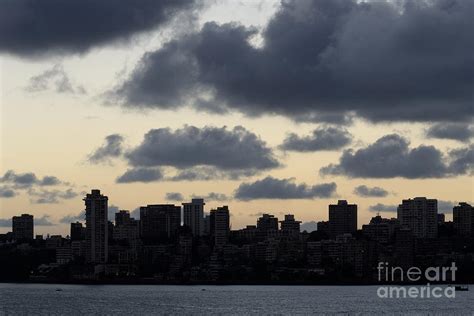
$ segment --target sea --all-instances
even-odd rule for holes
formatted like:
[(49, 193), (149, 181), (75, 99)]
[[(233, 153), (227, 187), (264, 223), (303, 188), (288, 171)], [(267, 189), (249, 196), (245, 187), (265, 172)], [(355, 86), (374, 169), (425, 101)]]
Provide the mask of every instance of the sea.
[(134, 285), (75, 285), (53, 284), (17, 284), (5, 283), (0, 285), (0, 315), (474, 315), (474, 286), (468, 292), (455, 292), (456, 298), (409, 298), (382, 298), (378, 296), (379, 286), (206, 286)]

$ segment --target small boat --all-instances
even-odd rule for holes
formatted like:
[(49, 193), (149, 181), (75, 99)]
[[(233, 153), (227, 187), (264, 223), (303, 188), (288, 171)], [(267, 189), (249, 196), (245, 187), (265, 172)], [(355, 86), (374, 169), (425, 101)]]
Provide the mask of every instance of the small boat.
[(467, 285), (459, 285), (455, 286), (455, 291), (469, 291), (469, 286)]
[(62, 289), (58, 288), (57, 287), (56, 291), (62, 291)]

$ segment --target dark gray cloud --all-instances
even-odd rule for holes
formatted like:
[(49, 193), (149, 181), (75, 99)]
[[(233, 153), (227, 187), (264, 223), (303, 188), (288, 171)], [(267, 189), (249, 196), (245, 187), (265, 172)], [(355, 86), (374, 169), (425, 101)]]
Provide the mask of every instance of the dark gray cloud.
[(333, 127), (321, 127), (313, 131), (311, 136), (301, 137), (293, 133), (288, 136), (280, 147), (284, 150), (291, 151), (306, 152), (328, 150), (336, 150), (346, 146), (351, 142), (352, 136), (346, 129)]
[(369, 207), (369, 210), (375, 212), (397, 212), (398, 205), (388, 205), (380, 203), (378, 203)]
[(252, 170), (264, 170), (278, 167), (279, 163), (273, 155), (272, 150), (256, 135), (242, 127), (238, 126), (229, 131), (226, 127), (219, 128), (215, 127), (206, 127), (200, 128), (192, 126), (187, 126), (173, 131), (168, 128), (153, 129), (148, 132), (141, 144), (126, 154), (130, 164), (136, 167), (169, 166), (180, 168), (186, 168), (198, 166), (208, 166), (223, 170), (233, 171)]
[(317, 229), (317, 222), (315, 221), (308, 221), (310, 222), (305, 222), (300, 224), (300, 230), (301, 232), (306, 231), (309, 233), (309, 232), (316, 231)]
[(474, 128), (472, 128), (470, 124), (460, 123), (441, 123), (430, 126), (426, 131), (427, 137), (433, 138), (457, 140), (462, 142), (467, 141), (474, 136)]
[(66, 1), (58, 0), (2, 0), (0, 4), (0, 52), (30, 57), (39, 55), (48, 56), (52, 54), (73, 53), (83, 53), (96, 46), (119, 40), (126, 40), (136, 33), (151, 30), (167, 22), (179, 12), (183, 10), (192, 10), (195, 6), (193, 0), (137, 0), (70, 0)]
[(207, 181), (215, 179), (240, 180), (239, 179), (255, 175), (260, 171), (256, 169), (242, 170), (221, 170), (215, 167), (199, 166), (191, 168), (188, 169), (180, 170), (174, 175), (165, 179), (168, 181)]
[(195, 194), (191, 197), (194, 198), (202, 198), (206, 201), (217, 201), (215, 202), (223, 201), (227, 201), (231, 200), (231, 197), (227, 196), (226, 194), (214, 192), (210, 192), (204, 195), (197, 195)]
[(119, 176), (116, 180), (117, 184), (118, 183), (145, 182), (143, 183), (158, 181), (163, 179), (163, 174), (160, 169), (152, 168), (143, 168), (137, 167), (139, 168), (128, 169), (123, 175)]
[(333, 182), (310, 186), (304, 183), (300, 184), (295, 184), (293, 179), (279, 179), (269, 176), (261, 180), (258, 180), (252, 183), (242, 183), (236, 190), (234, 196), (237, 199), (242, 200), (265, 199), (303, 199), (326, 198), (333, 197), (336, 193), (337, 185)]
[(11, 228), (12, 227), (12, 223), (11, 218), (9, 219), (4, 219), (0, 218), (0, 227), (7, 227)]
[(34, 225), (37, 226), (51, 226), (56, 225), (50, 221), (50, 217), (49, 215), (45, 215), (43, 216), (38, 218), (34, 218)]
[(202, 95), (208, 95), (205, 104), (212, 104), (220, 108), (217, 112), (233, 109), (250, 115), (279, 114), (306, 121), (310, 119), (318, 121), (328, 116), (339, 117), (352, 113), (374, 121), (467, 121), (473, 118), (472, 104), (474, 97), (474, 42), (472, 38), (474, 2), (469, 0), (394, 1), (359, 2), (355, 0), (319, 0), (305, 1), (284, 1), (263, 31), (263, 47), (254, 47), (249, 40), (258, 30), (233, 23), (227, 24), (206, 23), (199, 32), (170, 41), (158, 50), (144, 55), (132, 75), (114, 91), (126, 107), (173, 108), (189, 105), (199, 109), (202, 104)]
[(468, 148), (464, 148), (451, 150), (448, 154), (451, 159), (450, 167), (450, 171), (455, 174), (467, 174), (472, 175), (474, 171), (474, 145), (470, 145)]
[(0, 188), (0, 198), (11, 198), (16, 196), (16, 192), (12, 189), (8, 187), (4, 186), (3, 186), (1, 187)]
[(120, 208), (117, 206), (113, 205), (109, 205), (108, 208), (108, 220), (110, 221), (114, 221), (115, 219), (115, 213), (119, 212)]
[(181, 193), (177, 192), (169, 192), (167, 193), (166, 194), (165, 199), (169, 201), (182, 201), (184, 200), (184, 196)]
[(378, 187), (368, 187), (365, 185), (359, 185), (361, 186), (357, 186), (354, 190), (354, 194), (355, 194), (361, 197), (386, 197), (389, 193), (385, 189)]
[[(78, 221), (83, 222), (85, 221), (85, 217), (86, 217), (85, 211), (80, 211), (82, 212), (77, 213), (77, 215), (71, 214), (65, 216), (60, 219), (60, 223), (67, 224)], [(113, 222), (115, 219), (115, 213), (119, 212), (120, 208), (117, 206), (113, 205), (109, 205), (108, 208), (108, 220)]]
[(469, 148), (454, 150), (449, 152), (448, 158), (445, 158), (441, 151), (432, 146), (427, 146), (421, 145), (414, 148), (409, 148), (409, 141), (401, 136), (394, 134), (384, 136), (365, 148), (359, 149), (357, 151), (349, 150), (345, 150), (341, 156), (338, 164), (332, 164), (320, 169), (320, 173), (324, 175), (343, 175), (354, 178), (389, 178), (400, 177), (412, 179), (417, 178), (437, 178), (453, 176), (464, 174), (472, 171), (474, 159), (474, 150), (473, 145)]
[(15, 188), (28, 188), (36, 185), (41, 186), (53, 186), (58, 185), (63, 183), (56, 177), (54, 176), (45, 176), (42, 178), (38, 178), (35, 173), (31, 172), (23, 173), (17, 173), (12, 170), (8, 170), (0, 179), (0, 183), (6, 183), (11, 185)]
[(43, 190), (29, 189), (28, 194), (32, 203), (39, 204), (55, 204), (60, 202), (60, 200), (66, 200), (75, 198), (79, 195), (70, 188), (64, 191), (58, 190)]
[(85, 221), (85, 213), (86, 212), (82, 211), (76, 215), (72, 214), (64, 216), (61, 218), (60, 218), (59, 222), (64, 224), (68, 224), (79, 221), (81, 222)]
[(123, 145), (124, 137), (118, 134), (113, 134), (106, 136), (104, 143), (99, 147), (91, 154), (90, 154), (88, 159), (92, 163), (97, 163), (106, 162), (110, 163), (111, 158), (116, 158), (122, 155), (124, 150)]
[(43, 72), (30, 78), (28, 85), (25, 89), (29, 92), (40, 92), (52, 89), (56, 92), (59, 93), (86, 94), (86, 89), (82, 86), (77, 85), (77, 86), (72, 83), (69, 77), (61, 64), (54, 64), (51, 69), (47, 69)]

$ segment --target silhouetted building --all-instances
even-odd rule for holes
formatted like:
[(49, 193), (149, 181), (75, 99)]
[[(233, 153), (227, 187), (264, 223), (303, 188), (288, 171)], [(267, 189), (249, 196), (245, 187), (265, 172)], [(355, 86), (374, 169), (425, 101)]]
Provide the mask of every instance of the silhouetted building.
[(329, 221), (319, 221), (317, 224), (317, 231), (320, 232), (327, 234), (329, 236), (331, 235), (330, 230), (330, 228)]
[(230, 228), (230, 215), (229, 211), (228, 206), (223, 206), (210, 211), (211, 221), (211, 234), (214, 238), (214, 246), (217, 248), (222, 248), (227, 242), (229, 234)]
[(139, 234), (139, 221), (135, 220), (136, 219), (130, 217), (129, 211), (122, 210), (115, 214), (115, 224), (113, 228), (113, 239), (116, 240), (126, 241), (129, 246), (134, 247), (138, 246), (138, 241), (140, 237)]
[(371, 219), (370, 223), (362, 226), (362, 233), (369, 238), (383, 244), (389, 243), (393, 239), (395, 231), (400, 226), (398, 220), (393, 218), (391, 219), (383, 218), (379, 215)]
[(92, 190), (90, 194), (87, 194), (84, 199), (86, 210), (86, 246), (87, 244), (86, 258), (87, 262), (99, 264), (107, 263), (108, 257), (108, 197), (101, 194), (99, 190)]
[(12, 225), (13, 239), (16, 241), (22, 241), (33, 240), (34, 232), (34, 222), (33, 215), (25, 214), (20, 215), (22, 216), (13, 216), (12, 221)]
[(398, 207), (397, 212), (397, 217), (401, 225), (405, 227), (410, 228), (415, 238), (436, 238), (437, 236), (438, 221), (437, 212), (437, 199), (428, 199), (424, 197), (415, 197), (417, 198), (404, 200), (402, 202)]
[(333, 204), (329, 205), (329, 225), (331, 236), (335, 237), (336, 236), (349, 233), (354, 234), (357, 230), (357, 204), (348, 204), (346, 200), (339, 200), (337, 204)]
[(145, 207), (140, 207), (140, 223), (141, 237), (146, 240), (151, 241), (158, 241), (167, 239), (176, 236), (179, 227), (181, 223), (181, 207), (173, 204), (157, 204), (155, 205), (149, 205)]
[(273, 215), (267, 214), (262, 214), (262, 216), (257, 219), (257, 229), (260, 231), (277, 231), (278, 229), (278, 218), (274, 217)]
[(443, 213), (438, 213), (437, 216), (437, 220), (438, 224), (444, 224), (445, 222), (445, 214)]
[(120, 210), (119, 212), (115, 213), (115, 225), (122, 225), (128, 223), (130, 220), (130, 215), (129, 211), (125, 210)]
[(191, 203), (182, 203), (183, 207), (183, 225), (190, 227), (193, 236), (202, 236), (204, 233), (204, 206), (205, 204), (203, 199), (192, 199)]
[(300, 232), (300, 227), (301, 221), (296, 221), (293, 214), (288, 214), (284, 216), (284, 220), (280, 222), (281, 224), (281, 230), (288, 233), (293, 234), (299, 234)]
[(83, 223), (77, 222), (75, 223), (71, 223), (70, 226), (70, 237), (71, 241), (76, 241), (83, 240), (85, 239), (86, 231), (82, 224)]
[(453, 208), (453, 218), (454, 226), (457, 231), (459, 235), (466, 237), (474, 236), (474, 207), (464, 202), (460, 202), (459, 205)]

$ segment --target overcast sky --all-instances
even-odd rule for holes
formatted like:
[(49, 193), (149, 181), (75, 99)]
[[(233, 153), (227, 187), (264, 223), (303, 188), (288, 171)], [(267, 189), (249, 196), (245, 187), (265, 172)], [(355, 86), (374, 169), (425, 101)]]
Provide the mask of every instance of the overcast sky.
[(23, 213), (35, 214), (36, 233), (68, 233), (68, 222), (82, 218), (84, 193), (96, 187), (109, 197), (111, 212), (121, 209), (134, 210), (141, 205), (187, 201), (193, 197), (205, 197), (207, 210), (220, 205), (230, 205), (232, 229), (255, 223), (258, 213), (268, 212), (280, 217), (290, 212), (303, 222), (327, 220), (327, 205), (343, 198), (359, 205), (359, 227), (379, 211), (386, 217), (396, 216), (396, 206), (405, 198), (424, 196), (440, 199), (440, 211), (449, 212), (457, 201), (474, 201), (473, 165), (474, 45), (474, 2), (470, 0), (368, 1), (334, 0), (262, 1), (120, 0), (4, 0), (0, 2), (0, 97), (1, 107), (0, 232), (9, 231), (11, 216)]

